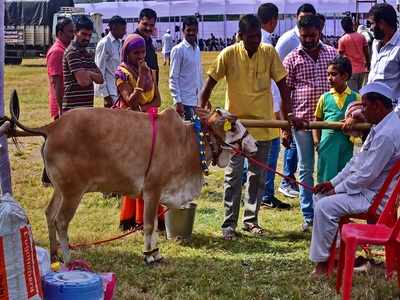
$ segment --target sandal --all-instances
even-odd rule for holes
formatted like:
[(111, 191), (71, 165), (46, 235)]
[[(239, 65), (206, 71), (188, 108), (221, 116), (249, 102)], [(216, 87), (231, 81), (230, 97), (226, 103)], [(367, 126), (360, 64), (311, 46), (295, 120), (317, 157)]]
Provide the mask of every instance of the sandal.
[(231, 230), (224, 230), (222, 233), (222, 237), (223, 239), (228, 241), (232, 241), (237, 239), (237, 235), (235, 231)]
[(263, 236), (265, 232), (263, 228), (262, 228), (257, 224), (246, 224), (241, 230), (249, 232), (257, 236)]

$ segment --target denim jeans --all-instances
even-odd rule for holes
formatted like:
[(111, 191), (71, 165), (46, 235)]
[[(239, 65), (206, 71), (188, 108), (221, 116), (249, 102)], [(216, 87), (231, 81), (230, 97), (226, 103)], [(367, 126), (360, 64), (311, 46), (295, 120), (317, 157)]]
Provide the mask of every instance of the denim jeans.
[[(224, 204), (225, 214), (224, 221), (222, 225), (222, 230), (235, 230), (238, 223), (241, 198), (242, 188), (241, 182), (243, 173), (244, 157), (235, 155), (231, 157), (229, 164), (225, 169), (224, 186)], [(243, 222), (245, 226), (256, 225), (258, 224), (258, 213), (262, 199), (265, 183), (265, 171), (257, 165), (249, 161), (247, 183), (245, 184), (244, 207), (244, 215)], [(254, 157), (255, 160), (264, 161), (270, 149), (271, 141), (258, 141), (257, 144), (258, 150)]]
[[(312, 135), (312, 131), (298, 130), (294, 130), (293, 135), (297, 148), (298, 152), (299, 164), (299, 181), (313, 188), (314, 182), (313, 176), (314, 168), (314, 148)], [(313, 220), (313, 198), (312, 191), (307, 190), (300, 186), (300, 204), (302, 213), (305, 221), (308, 222)]]
[[(266, 164), (274, 170), (276, 170), (280, 149), (280, 138), (276, 138), (271, 141), (271, 149), (269, 153), (266, 158)], [(273, 197), (275, 193), (274, 181), (275, 179), (275, 173), (271, 171), (268, 171), (266, 175), (265, 185), (265, 189), (264, 198), (267, 200)]]
[[(283, 174), (288, 177), (295, 179), (295, 173), (297, 169), (298, 158), (296, 145), (293, 139), (292, 141), (289, 148), (285, 148), (284, 155), (284, 161)], [(292, 185), (292, 183), (284, 178), (283, 178), (280, 185), (283, 188), (287, 188), (287, 187)]]
[(248, 162), (247, 158), (245, 158), (244, 161), (243, 165), (242, 180), (242, 185), (246, 184), (247, 180), (247, 174), (249, 165)]
[(191, 121), (194, 114), (194, 108), (196, 107), (185, 105), (183, 105), (184, 109), (184, 119), (187, 121)]

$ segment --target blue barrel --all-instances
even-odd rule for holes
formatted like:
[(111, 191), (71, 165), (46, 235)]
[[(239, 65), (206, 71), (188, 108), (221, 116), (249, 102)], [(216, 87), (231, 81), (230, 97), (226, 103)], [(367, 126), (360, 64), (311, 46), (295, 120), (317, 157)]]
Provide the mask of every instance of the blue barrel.
[(103, 284), (101, 277), (97, 274), (84, 271), (69, 271), (67, 272), (53, 272), (49, 273), (43, 277), (43, 282), (44, 300), (103, 300), (104, 297)]

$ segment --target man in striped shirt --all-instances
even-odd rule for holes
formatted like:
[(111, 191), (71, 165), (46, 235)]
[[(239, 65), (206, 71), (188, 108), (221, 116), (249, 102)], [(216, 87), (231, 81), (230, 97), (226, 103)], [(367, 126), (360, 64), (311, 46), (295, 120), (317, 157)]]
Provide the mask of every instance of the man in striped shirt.
[(89, 17), (85, 16), (81, 16), (77, 21), (75, 25), (74, 39), (66, 50), (64, 55), (63, 62), (64, 84), (64, 96), (62, 104), (62, 113), (72, 109), (80, 107), (93, 107), (94, 95), (94, 88), (93, 83), (102, 84), (103, 82), (103, 77), (100, 71), (96, 65), (93, 56), (87, 52), (86, 47), (88, 46), (93, 30), (93, 23)]

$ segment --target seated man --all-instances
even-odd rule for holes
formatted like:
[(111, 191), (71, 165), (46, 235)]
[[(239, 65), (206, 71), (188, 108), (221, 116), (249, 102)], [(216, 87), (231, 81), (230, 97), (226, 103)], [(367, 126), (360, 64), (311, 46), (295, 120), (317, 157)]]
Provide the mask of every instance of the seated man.
[[(316, 265), (313, 275), (326, 275), (329, 251), (337, 232), (339, 219), (345, 215), (367, 212), (374, 197), (381, 187), (389, 171), (396, 161), (400, 159), (400, 116), (393, 111), (392, 102), (392, 90), (385, 84), (376, 82), (368, 84), (359, 91), (362, 96), (362, 109), (366, 120), (374, 125), (371, 130), (360, 152), (353, 157), (339, 174), (330, 181), (319, 184), (313, 189), (316, 194), (314, 205), (314, 223), (310, 251), (310, 258)], [(393, 188), (393, 183), (385, 195), (383, 205), (388, 199)], [(381, 212), (383, 207), (378, 208)]]

